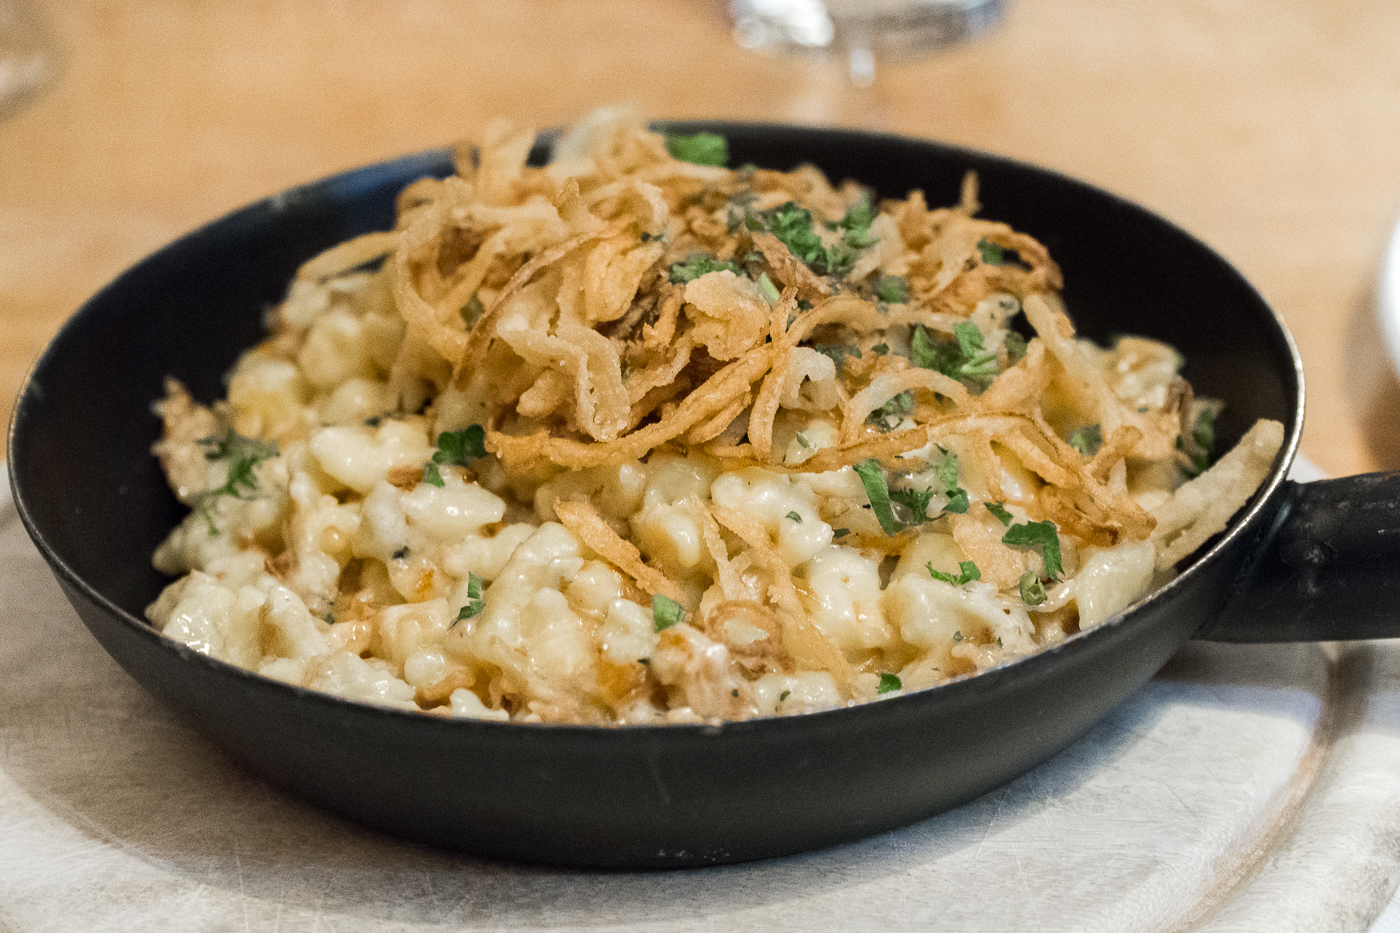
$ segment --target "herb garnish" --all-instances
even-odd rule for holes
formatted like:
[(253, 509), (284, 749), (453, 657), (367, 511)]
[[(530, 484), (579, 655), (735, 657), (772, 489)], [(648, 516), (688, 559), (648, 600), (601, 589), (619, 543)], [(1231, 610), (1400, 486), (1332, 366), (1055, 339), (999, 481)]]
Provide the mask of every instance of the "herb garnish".
[(862, 199), (850, 208), (836, 226), (843, 231), (840, 242), (828, 247), (814, 229), (811, 212), (791, 200), (769, 210), (747, 215), (746, 223), (750, 230), (768, 230), (797, 258), (819, 275), (844, 275), (853, 265), (858, 252), (876, 242), (869, 229), (875, 215), (868, 199)]
[(1011, 546), (1035, 549), (1041, 553), (1044, 567), (1044, 576), (1058, 579), (1062, 574), (1061, 556), (1056, 526), (1052, 521), (1047, 520), (1039, 522), (1031, 522), (1009, 526), (1001, 541)]
[(722, 167), (726, 165), (729, 157), (726, 138), (722, 135), (706, 132), (700, 132), (692, 135), (665, 134), (667, 150), (673, 158), (699, 165)]
[(1099, 424), (1092, 424), (1078, 429), (1071, 434), (1067, 442), (1085, 457), (1091, 457), (1098, 452), (1103, 443), (1102, 430)]
[(815, 344), (811, 348), (833, 360), (839, 375), (843, 367), (845, 357), (849, 355), (858, 359), (862, 358), (862, 353), (859, 347), (852, 345), (835, 345)]
[(949, 500), (944, 509), (949, 512), (960, 514), (967, 512), (969, 505), (968, 493), (959, 484), (959, 462), (957, 454), (951, 451), (945, 451), (940, 447), (944, 455), (936, 469), (935, 474)]
[(1005, 264), (1006, 260), (1005, 250), (999, 245), (986, 239), (980, 239), (977, 246), (983, 262), (992, 265), (1000, 265)]
[(739, 267), (731, 262), (721, 261), (705, 253), (692, 253), (686, 260), (672, 264), (669, 270), (669, 281), (673, 284), (683, 284), (708, 273), (718, 271), (727, 271), (739, 273)]
[(659, 594), (652, 596), (652, 605), (654, 625), (654, 631), (658, 633), (682, 621), (684, 617), (684, 611), (680, 605), (670, 598)]
[(877, 690), (877, 694), (884, 694), (897, 691), (902, 690), (902, 681), (897, 675), (887, 672), (882, 672), (880, 676), (880, 681)]
[(222, 495), (238, 499), (245, 498), (244, 491), (253, 492), (257, 489), (256, 467), (264, 461), (279, 455), (275, 445), (246, 437), (230, 429), (221, 437), (211, 436), (197, 440), (198, 445), (205, 447), (205, 459), (210, 460), (227, 460), (226, 480), (222, 486), (199, 493), (195, 499), (195, 509), (203, 515), (211, 535), (218, 534), (212, 515), (215, 500)]
[(893, 514), (887, 481), (883, 470), (878, 461), (872, 458), (855, 464), (853, 468), (862, 481), (875, 516), (885, 533), (892, 536), (898, 534), (904, 527)]
[(906, 280), (902, 277), (890, 275), (882, 275), (876, 283), (875, 288), (876, 297), (882, 302), (893, 304), (908, 302), (909, 298)]
[(1027, 571), (1019, 578), (1019, 590), (1022, 600), (1026, 605), (1033, 606), (1041, 604), (1046, 600), (1047, 596), (1044, 586), (1034, 571)]
[(1178, 437), (1177, 447), (1186, 453), (1193, 475), (1203, 472), (1209, 467), (1215, 440), (1215, 421), (1217, 412), (1214, 407), (1207, 405), (1200, 409), (1192, 428), (1191, 440), (1195, 450), (1187, 450), (1183, 438)]
[(905, 390), (892, 397), (881, 406), (870, 413), (867, 419), (876, 426), (885, 431), (893, 430), (902, 423), (904, 415), (912, 411), (915, 406), (913, 396), (909, 391)]
[(1001, 502), (993, 503), (984, 503), (987, 510), (993, 514), (1004, 526), (1009, 526), (1013, 520), (1012, 514), (1005, 507)]
[[(924, 489), (890, 488), (885, 473), (877, 459), (868, 459), (853, 466), (865, 489), (873, 512), (886, 534), (896, 535), (907, 527), (928, 521), (930, 517), (927, 513), (928, 505), (941, 488), (948, 501), (943, 511), (964, 513), (968, 507), (967, 492), (958, 486), (958, 462), (955, 454), (946, 451), (944, 458), (935, 469), (936, 484)], [(891, 502), (898, 502), (912, 513), (912, 521), (902, 521), (895, 513)]]
[(800, 524), (802, 523), (802, 517), (797, 511), (790, 511), (785, 517), (791, 520), (795, 523)]
[(482, 581), (475, 573), (469, 573), (466, 604), (461, 607), (456, 618), (449, 626), (449, 630), (462, 620), (472, 618), (480, 614), (484, 609), (484, 600), (482, 596)]
[(934, 341), (922, 324), (916, 326), (911, 340), (910, 359), (917, 366), (934, 370), (979, 388), (985, 388), (997, 372), (996, 352), (985, 349), (981, 332), (975, 324), (965, 320), (954, 327), (955, 341)]
[(959, 561), (960, 573), (956, 576), (935, 570), (930, 561), (925, 565), (932, 579), (960, 586), (969, 582), (980, 580), (980, 571), (975, 562), (969, 561)]

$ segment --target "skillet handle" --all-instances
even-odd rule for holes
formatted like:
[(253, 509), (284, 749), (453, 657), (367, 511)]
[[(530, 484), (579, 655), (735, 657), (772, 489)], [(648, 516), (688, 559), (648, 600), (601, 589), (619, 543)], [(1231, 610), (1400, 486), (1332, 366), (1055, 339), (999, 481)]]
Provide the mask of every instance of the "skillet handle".
[(1294, 642), (1400, 637), (1400, 473), (1373, 473), (1301, 484), (1286, 483), (1283, 505), (1227, 594), (1224, 606), (1193, 637), (1226, 642)]

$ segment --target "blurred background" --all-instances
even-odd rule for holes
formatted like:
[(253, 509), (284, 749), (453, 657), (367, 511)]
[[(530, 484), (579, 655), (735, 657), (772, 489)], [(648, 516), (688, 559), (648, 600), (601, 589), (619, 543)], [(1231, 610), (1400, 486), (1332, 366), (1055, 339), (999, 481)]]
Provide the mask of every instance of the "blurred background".
[(168, 240), (251, 200), (326, 174), (471, 135), (496, 115), (542, 127), (568, 121), (601, 104), (631, 103), (655, 118), (715, 117), (864, 126), (988, 149), (1066, 172), (1140, 202), (1184, 226), (1236, 263), (1285, 317), (1302, 348), (1311, 396), (1304, 453), (1331, 474), (1400, 466), (1400, 390), (1375, 324), (1375, 279), (1400, 207), (1400, 5), (1364, 0), (1020, 0), (963, 2), (955, 20), (924, 20), (913, 43), (869, 35), (893, 0), (831, 0), (829, 22), (805, 21), (832, 46), (759, 31), (751, 17), (782, 7), (810, 17), (813, 4), (706, 0), (175, 0), (0, 0), (0, 53), (40, 47), (42, 58), (0, 58), (0, 84), (29, 82), (8, 104), (0, 96), (0, 407), (6, 419), (25, 372), (64, 319), (112, 276)]

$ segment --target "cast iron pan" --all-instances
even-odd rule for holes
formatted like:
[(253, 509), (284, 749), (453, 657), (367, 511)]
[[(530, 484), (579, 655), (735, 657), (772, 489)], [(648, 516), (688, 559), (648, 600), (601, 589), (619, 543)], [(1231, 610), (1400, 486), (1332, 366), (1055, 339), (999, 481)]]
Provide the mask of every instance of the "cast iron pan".
[(159, 427), (149, 408), (170, 373), (205, 401), (214, 399), (239, 351), (260, 340), (264, 309), (279, 301), (301, 261), (351, 235), (392, 225), (395, 193), (414, 178), (451, 172), (447, 151), (434, 151), (344, 174), (254, 204), (166, 247), (119, 277), (70, 319), (36, 365), (18, 401), (9, 436), (9, 469), (18, 512), (80, 616), (109, 653), (141, 684), (255, 771), (288, 791), (353, 819), (414, 839), (480, 854), (565, 865), (632, 868), (689, 866), (778, 856), (859, 838), (927, 817), (1007, 782), (1060, 750), (1151, 677), (1184, 641), (1193, 637), (1255, 641), (1376, 637), (1397, 632), (1400, 484), (1392, 477), (1358, 477), (1300, 487), (1283, 479), (1298, 444), (1301, 416), (1300, 361), (1280, 321), (1252, 287), (1207, 246), (1146, 210), (1072, 179), (987, 154), (886, 135), (768, 125), (686, 124), (676, 130), (712, 129), (729, 137), (732, 161), (785, 169), (810, 160), (835, 179), (854, 178), (891, 197), (922, 187), (932, 205), (956, 203), (964, 171), (980, 173), (984, 216), (1008, 222), (1044, 242), (1064, 269), (1067, 303), (1082, 332), (1102, 340), (1123, 332), (1167, 339), (1187, 355), (1186, 376), (1201, 394), (1225, 399), (1220, 450), (1261, 416), (1282, 421), (1288, 436), (1272, 475), (1228, 530), (1196, 554), (1180, 577), (1106, 623), (1045, 652), (963, 681), (848, 709), (711, 726), (596, 728), (446, 720), (347, 702), (260, 677), (166, 641), (144, 621), (143, 611), (167, 581), (151, 569), (149, 555), (182, 514), (148, 451)]

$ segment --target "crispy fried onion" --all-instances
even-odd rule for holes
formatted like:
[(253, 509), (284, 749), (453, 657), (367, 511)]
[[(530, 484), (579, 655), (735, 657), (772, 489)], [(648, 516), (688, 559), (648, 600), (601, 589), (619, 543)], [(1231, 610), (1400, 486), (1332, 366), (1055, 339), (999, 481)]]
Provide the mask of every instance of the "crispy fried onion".
[[(1107, 547), (1150, 539), (1159, 569), (1172, 566), (1221, 529), (1267, 474), (1283, 437), (1280, 425), (1262, 422), (1209, 471), (1169, 492), (1207, 453), (1193, 428), (1217, 403), (1196, 399), (1170, 346), (1138, 337), (1108, 351), (1080, 341), (1059, 300), (1060, 272), (1040, 242), (1003, 224), (978, 218), (977, 176), (968, 174), (958, 205), (930, 209), (921, 192), (871, 208), (858, 186), (833, 186), (817, 169), (735, 171), (672, 159), (664, 139), (633, 120), (604, 112), (559, 139), (552, 165), (529, 167), (533, 133), (493, 123), (478, 146), (457, 151), (457, 176), (417, 181), (401, 194), (396, 230), (359, 237), (319, 255), (298, 270), (302, 290), (375, 264), (407, 329), (392, 376), (401, 407), (426, 409), (438, 433), (482, 424), (486, 447), (518, 488), (565, 471), (636, 462), (658, 451), (705, 454), (730, 473), (755, 465), (779, 474), (827, 474), (873, 460), (891, 477), (930, 477), (956, 448), (976, 506), (937, 526), (1007, 599), (1044, 563), (1003, 540), (1002, 504), (1014, 505), (1027, 522), (1049, 521), (1077, 546)], [(672, 566), (628, 540), (586, 499), (555, 501), (552, 508), (567, 530), (647, 593), (683, 604), (691, 627), (662, 638), (675, 655), (673, 692), (708, 644), (720, 645), (751, 678), (800, 670), (828, 672), (846, 700), (873, 690), (814, 619), (817, 596), (793, 570), (763, 517), (692, 494), (687, 501), (710, 571)], [(928, 514), (902, 527), (874, 514), (875, 494), (822, 518), (846, 536), (840, 543), (892, 561), (911, 547)], [(724, 687), (700, 705), (748, 704), (749, 690)], [(1019, 310), (1030, 327), (1024, 341), (1009, 326)]]

